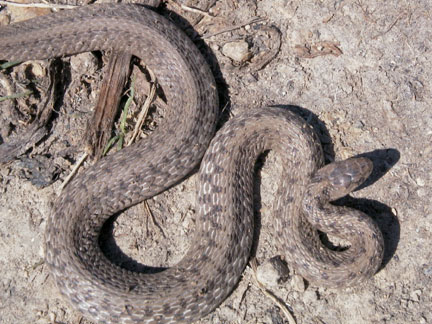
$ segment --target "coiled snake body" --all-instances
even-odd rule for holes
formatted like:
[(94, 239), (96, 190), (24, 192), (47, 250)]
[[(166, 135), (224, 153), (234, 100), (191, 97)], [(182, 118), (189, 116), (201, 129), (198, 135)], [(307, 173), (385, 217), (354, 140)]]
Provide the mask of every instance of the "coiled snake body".
[[(163, 124), (148, 139), (105, 158), (72, 181), (57, 201), (47, 225), (46, 240), (46, 261), (59, 288), (81, 312), (99, 323), (189, 323), (209, 313), (223, 301), (237, 282), (248, 260), (253, 236), (253, 208), (252, 195), (253, 169), (257, 157), (266, 150), (274, 150), (280, 155), (283, 171), (274, 207), (275, 227), (282, 252), (298, 272), (313, 283), (331, 287), (352, 285), (373, 275), (381, 263), (383, 248), (381, 232), (369, 218), (360, 212), (330, 205), (328, 201), (344, 196), (365, 180), (371, 170), (371, 162), (363, 158), (334, 163), (322, 168), (323, 156), (319, 142), (310, 127), (300, 118), (291, 112), (277, 108), (254, 110), (231, 119), (213, 139), (218, 112), (218, 103), (215, 82), (206, 63), (191, 41), (168, 21), (151, 11), (139, 6), (110, 4), (89, 6), (0, 28), (0, 58), (15, 61), (47, 58), (94, 50), (113, 49), (129, 52), (144, 60), (155, 73), (170, 106), (179, 108), (167, 113)], [(199, 163), (207, 148), (199, 173), (198, 206), (196, 233), (188, 253), (176, 266), (155, 274), (135, 273), (113, 265), (101, 251), (98, 242), (101, 226), (113, 214), (157, 194), (181, 180)], [(344, 252), (336, 252), (323, 247), (316, 229), (350, 240), (352, 246)]]

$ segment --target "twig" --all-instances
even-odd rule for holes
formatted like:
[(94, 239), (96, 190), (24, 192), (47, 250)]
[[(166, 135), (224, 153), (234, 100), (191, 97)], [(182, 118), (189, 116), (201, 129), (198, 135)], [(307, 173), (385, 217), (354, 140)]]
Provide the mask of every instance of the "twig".
[(214, 17), (211, 15), (207, 12), (197, 8), (189, 7), (183, 4), (181, 4), (181, 8), (186, 11), (187, 11), (200, 14), (205, 16), (208, 17)]
[(406, 12), (402, 12), (394, 21), (395, 22), (391, 23), (389, 27), (384, 31), (372, 37), (373, 40), (375, 40), (379, 37), (384, 35), (388, 33), (399, 21), (400, 20), (406, 16)]
[[(151, 219), (153, 223), (161, 232), (163, 237), (166, 238), (166, 237), (165, 233), (163, 229), (156, 220), (148, 204), (147, 200), (143, 201), (145, 212), (147, 213), (148, 217), (147, 219), (151, 218)], [(147, 227), (147, 232), (148, 230), (148, 225)]]
[(59, 189), (60, 194), (61, 193), (65, 187), (70, 181), (71, 179), (76, 173), (78, 169), (84, 161), (88, 156), (88, 153), (85, 152), (81, 158), (77, 162), (72, 170), (61, 185)]
[(254, 279), (257, 285), (263, 293), (275, 303), (282, 311), (288, 320), (289, 324), (296, 324), (296, 322), (294, 318), (290, 312), (286, 304), (278, 299), (275, 295), (266, 288), (264, 284), (259, 281), (257, 277), (257, 262), (255, 258), (252, 258), (250, 262), (250, 267), (251, 267)]
[(151, 80), (151, 86), (149, 95), (148, 95), (141, 111), (138, 117), (138, 120), (134, 128), (134, 130), (132, 136), (128, 142), (127, 145), (128, 146), (134, 142), (138, 134), (138, 133), (142, 126), (147, 115), (150, 106), (154, 100), (155, 99), (156, 91), (156, 84), (155, 86), (156, 78), (151, 70), (147, 71), (149, 72)]
[(239, 29), (247, 25), (254, 24), (265, 20), (265, 18), (263, 18), (257, 17), (247, 22), (237, 25), (227, 28), (211, 34), (205, 35), (202, 36), (203, 39), (211, 38), (211, 37), (224, 33)]
[(207, 17), (213, 18), (213, 16), (209, 14), (209, 13), (205, 11), (194, 7), (190, 7), (183, 4), (179, 4), (175, 1), (171, 0), (169, 0), (173, 5), (184, 10), (185, 11), (187, 11), (195, 13), (200, 14)]
[(70, 5), (62, 5), (54, 4), (34, 3), (18, 3), (4, 0), (0, 0), (0, 5), (11, 6), (19, 7), (32, 8), (39, 8), (58, 9), (72, 9), (77, 7), (78, 6)]

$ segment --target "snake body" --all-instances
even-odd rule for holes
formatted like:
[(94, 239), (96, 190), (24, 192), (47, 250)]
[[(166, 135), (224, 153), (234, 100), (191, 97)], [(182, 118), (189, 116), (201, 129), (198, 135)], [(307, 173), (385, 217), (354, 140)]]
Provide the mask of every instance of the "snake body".
[[(319, 141), (310, 126), (292, 112), (278, 108), (252, 110), (229, 120), (213, 139), (218, 112), (218, 103), (215, 82), (206, 63), (191, 41), (171, 23), (150, 10), (139, 6), (110, 4), (89, 6), (0, 28), (0, 58), (15, 61), (47, 58), (94, 50), (113, 49), (128, 52), (142, 59), (154, 71), (170, 107), (180, 107), (165, 114), (164, 123), (147, 139), (103, 159), (74, 179), (55, 203), (54, 210), (48, 221), (46, 233), (46, 261), (59, 288), (82, 313), (99, 323), (190, 323), (214, 310), (232, 291), (247, 263), (253, 238), (253, 169), (258, 156), (268, 150), (276, 151), (284, 167), (274, 207), (275, 228), (282, 252), (299, 273), (313, 283), (331, 287), (338, 287), (355, 284), (373, 275), (381, 263), (383, 248), (381, 232), (367, 216), (354, 210), (332, 206), (328, 202), (349, 193), (369, 175), (372, 166), (367, 159), (361, 158), (334, 163), (323, 168), (323, 155)], [(98, 240), (101, 227), (110, 216), (138, 202), (152, 197), (181, 180), (201, 161), (197, 201), (196, 232), (189, 251), (177, 265), (159, 273), (147, 274), (129, 271), (111, 263), (101, 251)], [(317, 229), (348, 239), (352, 246), (345, 251), (337, 252), (327, 249), (320, 241)]]

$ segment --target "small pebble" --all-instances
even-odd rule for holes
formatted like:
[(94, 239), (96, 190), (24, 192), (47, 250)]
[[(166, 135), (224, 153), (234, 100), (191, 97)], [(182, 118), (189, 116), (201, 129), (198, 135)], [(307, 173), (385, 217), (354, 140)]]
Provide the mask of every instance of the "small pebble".
[(46, 76), (46, 71), (44, 67), (39, 63), (35, 61), (32, 61), (31, 67), (31, 71), (33, 75), (37, 78), (41, 78)]
[(421, 187), (425, 186), (425, 180), (422, 178), (416, 178), (415, 181), (417, 185)]
[(257, 268), (257, 279), (263, 284), (268, 287), (277, 287), (281, 283), (287, 280), (289, 272), (285, 262), (280, 259), (281, 258), (277, 256), (268, 260), (262, 264)]
[(298, 275), (294, 275), (291, 279), (291, 285), (293, 289), (299, 292), (304, 292), (306, 288), (305, 285), (304, 279), (300, 276)]
[(422, 293), (423, 292), (419, 289), (415, 290), (410, 294), (410, 299), (415, 302), (419, 302), (420, 301), (420, 297)]
[(233, 42), (230, 42), (225, 44), (222, 48), (222, 53), (226, 56), (237, 62), (243, 62), (247, 60), (251, 57), (252, 53), (250, 52), (248, 43), (244, 41), (237, 41)]
[(308, 290), (304, 292), (303, 298), (303, 302), (306, 304), (312, 304), (318, 300), (317, 292), (314, 290)]
[(96, 57), (90, 52), (84, 52), (86, 53), (81, 53), (77, 55), (71, 56), (70, 62), (72, 70), (76, 72), (79, 71), (85, 71), (85, 73), (89, 75), (93, 73), (97, 70), (98, 66), (98, 61)]

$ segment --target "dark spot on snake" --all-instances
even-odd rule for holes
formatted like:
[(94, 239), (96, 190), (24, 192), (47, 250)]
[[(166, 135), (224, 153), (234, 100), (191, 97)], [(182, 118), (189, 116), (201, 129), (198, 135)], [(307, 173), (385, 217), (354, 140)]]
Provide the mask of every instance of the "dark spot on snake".
[(296, 178), (292, 177), (291, 177), (286, 180), (285, 181), (288, 185), (292, 186), (292, 185), (296, 184), (297, 180)]
[(137, 286), (136, 284), (134, 285), (130, 285), (128, 288), (128, 292), (131, 292), (138, 287)]
[(204, 263), (206, 263), (209, 259), (209, 257), (207, 255), (203, 254), (202, 256), (201, 254), (199, 261), (200, 261)]
[(212, 222), (212, 225), (214, 229), (218, 232), (222, 230), (222, 225), (219, 223), (215, 221), (216, 222)]
[(179, 302), (179, 305), (184, 309), (186, 309), (187, 305), (187, 301), (185, 299), (181, 298)]
[(212, 214), (216, 215), (217, 214), (222, 212), (223, 210), (222, 206), (218, 205), (214, 205), (212, 208)]
[(219, 186), (214, 185), (212, 188), (212, 192), (215, 193), (220, 193), (222, 192), (222, 188), (223, 187)]
[(321, 274), (322, 279), (328, 280), (329, 277), (327, 273), (323, 272)]
[(171, 306), (168, 304), (164, 304), (162, 307), (165, 313), (167, 313), (167, 314), (171, 312)]
[(235, 258), (235, 255), (234, 257), (233, 253), (228, 253), (226, 254), (226, 258), (228, 262), (228, 263), (232, 264), (234, 262)]
[(289, 196), (283, 201), (287, 204), (292, 203), (294, 200), (295, 199), (291, 196)]
[(200, 197), (202, 198), (202, 202), (205, 204), (211, 203), (211, 195), (207, 194), (204, 194)]
[(215, 173), (219, 174), (223, 172), (224, 170), (223, 168), (218, 165), (215, 164), (214, 167), (213, 173)]
[(54, 254), (54, 256), (58, 256), (61, 252), (60, 249), (56, 248), (58, 247), (53, 247), (52, 250)]

